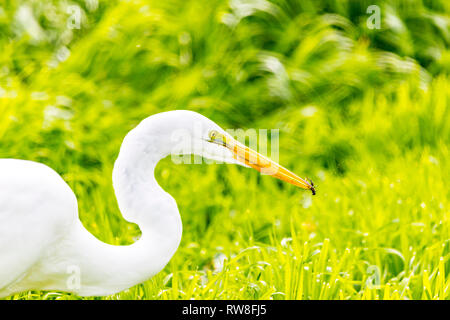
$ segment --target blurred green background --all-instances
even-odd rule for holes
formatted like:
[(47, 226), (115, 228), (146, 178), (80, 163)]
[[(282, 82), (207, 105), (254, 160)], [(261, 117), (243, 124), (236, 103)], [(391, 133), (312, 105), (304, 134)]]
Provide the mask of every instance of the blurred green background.
[[(450, 209), (450, 77), (450, 2), (443, 0), (388, 1), (284, 0), (48, 1), (5, 1), (0, 2), (0, 157), (27, 159), (46, 163), (60, 173), (78, 195), (82, 224), (100, 239), (111, 244), (131, 244), (139, 234), (138, 226), (124, 222), (118, 210), (111, 183), (112, 168), (124, 135), (148, 115), (167, 110), (186, 109), (198, 111), (225, 128), (280, 129), (280, 163), (300, 175), (310, 177), (317, 186), (317, 197), (247, 169), (228, 165), (176, 165), (166, 158), (157, 167), (158, 182), (177, 200), (183, 221), (184, 232), (181, 246), (167, 267), (153, 279), (107, 299), (448, 299), (450, 287)], [(10, 297), (14, 299), (78, 299), (73, 295), (55, 292), (29, 292)], [(380, 7), (380, 29), (368, 28), (369, 5)]]

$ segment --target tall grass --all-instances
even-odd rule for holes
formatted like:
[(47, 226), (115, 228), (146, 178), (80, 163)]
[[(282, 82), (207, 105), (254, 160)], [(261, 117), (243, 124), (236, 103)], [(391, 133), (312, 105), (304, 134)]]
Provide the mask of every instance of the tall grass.
[[(449, 5), (447, 1), (307, 1), (303, 0), (123, 1), (66, 1), (40, 1), (6, 1), (0, 5), (0, 157), (30, 159), (48, 164), (61, 174), (79, 198), (80, 217), (85, 227), (100, 239), (111, 244), (131, 244), (140, 233), (137, 226), (124, 222), (116, 205), (111, 180), (112, 167), (124, 135), (142, 119), (163, 110), (190, 109), (206, 115), (225, 128), (280, 128), (280, 163), (314, 181), (318, 186), (317, 197), (244, 168), (227, 165), (176, 165), (166, 158), (157, 167), (157, 180), (176, 199), (182, 215), (184, 232), (181, 246), (167, 267), (153, 279), (107, 299), (449, 299), (450, 281), (449, 207), (450, 151)], [(78, 299), (75, 295), (53, 292), (29, 292), (16, 295), (10, 299)], [(381, 7), (382, 29), (368, 29), (366, 7), (375, 3)], [(67, 29), (67, 5), (78, 5), (82, 11), (81, 29)]]

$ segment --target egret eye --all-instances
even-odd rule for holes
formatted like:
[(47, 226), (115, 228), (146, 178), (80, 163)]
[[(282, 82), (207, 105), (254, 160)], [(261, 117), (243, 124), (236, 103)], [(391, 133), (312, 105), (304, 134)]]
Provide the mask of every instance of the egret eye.
[(209, 136), (210, 140), (208, 141), (210, 142), (221, 145), (225, 146), (226, 144), (226, 137), (222, 134), (215, 130), (211, 130), (213, 131), (210, 131)]
[(215, 140), (218, 136), (219, 134), (216, 130), (212, 130), (211, 132), (210, 130), (209, 136), (211, 140)]

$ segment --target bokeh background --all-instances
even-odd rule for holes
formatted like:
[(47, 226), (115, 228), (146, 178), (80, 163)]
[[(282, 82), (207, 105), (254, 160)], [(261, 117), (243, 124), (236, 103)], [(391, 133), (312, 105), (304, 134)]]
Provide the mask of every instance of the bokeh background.
[[(46, 163), (62, 175), (78, 196), (82, 224), (100, 239), (111, 244), (130, 244), (141, 234), (138, 227), (123, 220), (118, 210), (111, 182), (112, 168), (124, 135), (148, 115), (167, 110), (188, 109), (202, 113), (225, 128), (280, 129), (280, 163), (300, 175), (310, 177), (318, 187), (316, 196), (247, 169), (230, 165), (176, 165), (166, 158), (157, 167), (158, 182), (177, 200), (183, 221), (184, 232), (181, 246), (167, 267), (153, 279), (107, 299), (448, 299), (450, 287), (449, 239), (450, 177), (450, 2), (443, 0), (386, 1), (282, 0), (48, 1), (3, 0), (0, 4), (0, 157), (27, 159)], [(56, 292), (27, 292), (10, 299), (79, 299), (73, 295)], [(369, 5), (380, 7), (380, 29), (368, 28)]]

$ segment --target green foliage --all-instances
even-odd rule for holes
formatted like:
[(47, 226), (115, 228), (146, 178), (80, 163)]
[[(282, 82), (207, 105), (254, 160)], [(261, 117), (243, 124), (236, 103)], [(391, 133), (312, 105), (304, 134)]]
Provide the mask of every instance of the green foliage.
[[(58, 171), (73, 189), (79, 199), (80, 217), (85, 227), (103, 241), (116, 245), (132, 243), (139, 233), (137, 226), (124, 222), (117, 207), (110, 178), (114, 162), (124, 135), (146, 116), (166, 110), (187, 109), (198, 111), (226, 128), (280, 128), (280, 163), (295, 172), (310, 177), (318, 186), (315, 196), (244, 168), (227, 165), (176, 165), (166, 158), (157, 167), (158, 182), (177, 200), (182, 216), (184, 231), (181, 246), (167, 267), (153, 279), (107, 299), (449, 299), (450, 281), (450, 188), (450, 100), (449, 1), (399, 1), (268, 0), (155, 1), (69, 1), (7, 1), (0, 3), (0, 157), (42, 161)], [(51, 292), (29, 292), (10, 297), (14, 299), (78, 299), (73, 295)], [(375, 3), (381, 8), (381, 29), (368, 29), (366, 7)], [(69, 6), (78, 5), (82, 13), (80, 29), (68, 29)], [(370, 286), (374, 272), (379, 272), (380, 286)]]

